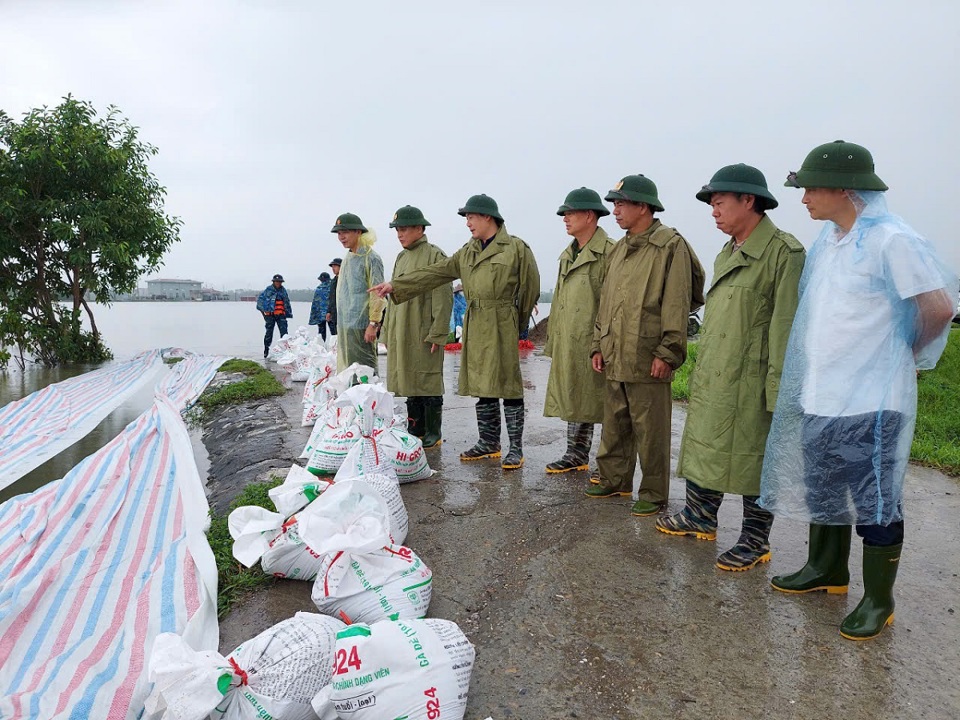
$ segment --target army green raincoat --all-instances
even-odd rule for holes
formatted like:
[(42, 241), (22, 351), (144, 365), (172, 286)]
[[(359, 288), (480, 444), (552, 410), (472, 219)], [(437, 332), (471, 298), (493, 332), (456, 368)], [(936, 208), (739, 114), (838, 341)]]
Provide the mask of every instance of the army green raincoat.
[[(447, 339), (453, 299), (452, 287), (448, 284), (438, 286), (432, 293), (422, 295), (402, 305), (391, 304), (388, 308), (382, 334), (387, 350), (387, 388), (398, 395), (406, 397), (421, 396), (440, 396), (444, 393), (443, 372), (444, 349)], [(395, 262), (392, 279), (395, 281), (413, 271), (447, 259), (446, 254), (427, 240), (426, 235), (400, 253)], [(437, 345), (431, 354), (431, 344)]]
[(618, 242), (608, 256), (608, 270), (600, 300), (590, 355), (600, 351), (606, 364), (604, 374), (607, 380), (630, 383), (669, 383), (670, 379), (658, 379), (650, 376), (653, 358), (658, 357), (675, 369), (685, 362), (687, 349), (687, 320), (690, 312), (702, 305), (704, 273), (698, 259), (683, 237), (676, 230), (656, 221), (642, 234), (628, 234)]
[(548, 338), (544, 354), (552, 358), (543, 415), (577, 423), (599, 423), (603, 417), (604, 376), (592, 369), (589, 349), (592, 339), (600, 298), (600, 292), (607, 273), (608, 257), (615, 244), (603, 229), (599, 227), (574, 260), (573, 243), (569, 244), (560, 256), (558, 274), (548, 324)]
[(479, 240), (471, 239), (447, 260), (409, 273), (392, 281), (394, 302), (400, 304), (457, 278), (461, 279), (467, 304), (464, 322), (458, 393), (465, 396), (518, 399), (523, 397), (518, 345), (520, 330), (528, 326), (531, 313), (539, 298), (540, 290), (539, 272), (532, 251), (521, 239), (508, 234), (503, 225), (485, 249)]
[(778, 229), (766, 215), (737, 252), (732, 252), (730, 243), (726, 244), (715, 261), (712, 285), (706, 297), (705, 313), (697, 360), (690, 381), (690, 402), (680, 453), (678, 474), (710, 490), (752, 496), (759, 495), (764, 449), (777, 398), (787, 343), (798, 301), (798, 286), (805, 259), (804, 247), (793, 236)]

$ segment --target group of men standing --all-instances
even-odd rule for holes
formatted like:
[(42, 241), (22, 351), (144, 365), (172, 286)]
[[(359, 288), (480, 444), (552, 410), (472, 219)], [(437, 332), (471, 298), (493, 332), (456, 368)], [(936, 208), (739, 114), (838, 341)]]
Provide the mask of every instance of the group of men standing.
[[(916, 412), (916, 370), (933, 367), (944, 347), (957, 293), (957, 278), (940, 264), (931, 246), (886, 208), (871, 154), (859, 145), (838, 140), (815, 148), (784, 184), (805, 189), (802, 203), (826, 226), (808, 255), (796, 237), (776, 227), (767, 213), (779, 206), (759, 169), (743, 164), (723, 166), (695, 196), (710, 207), (717, 227), (727, 238), (715, 260), (711, 287), (704, 293), (704, 270), (685, 237), (656, 217), (665, 210), (654, 181), (642, 175), (625, 176), (605, 197), (625, 237), (614, 243), (597, 223), (609, 212), (597, 192), (584, 187), (571, 191), (557, 210), (572, 241), (561, 252), (545, 351), (551, 362), (544, 413), (567, 422), (565, 453), (544, 468), (549, 474), (588, 470), (595, 423), (602, 422), (599, 450), (584, 494), (595, 499), (632, 495), (638, 459), (642, 475), (632, 515), (660, 515), (669, 498), (672, 375), (686, 361), (688, 314), (705, 304), (703, 326), (691, 386), (677, 474), (687, 480), (683, 510), (657, 519), (655, 528), (665, 534), (715, 541), (718, 510), (726, 493), (742, 497), (743, 516), (739, 540), (716, 559), (720, 570), (743, 571), (771, 560), (769, 534), (776, 514), (810, 523), (809, 561), (799, 572), (773, 578), (772, 587), (788, 593), (847, 592), (851, 524), (864, 541), (864, 599), (842, 624), (840, 633), (853, 640), (873, 637), (894, 619), (892, 589), (903, 538), (902, 487)], [(451, 311), (451, 282), (460, 278), (466, 302), (458, 394), (477, 397), (478, 442), (459, 456), (463, 462), (499, 458), (504, 471), (523, 466), (524, 405), (518, 346), (540, 293), (539, 271), (529, 246), (508, 232), (494, 199), (476, 194), (461, 209), (472, 238), (450, 257), (426, 239), (427, 220), (415, 206), (400, 207), (391, 221), (402, 247), (390, 282), (383, 281), (382, 262), (362, 239), (367, 231), (356, 215), (341, 215), (334, 228), (348, 253), (337, 298), (341, 321), (340, 361), (376, 365), (376, 338), (389, 296), (383, 339), (388, 351), (387, 389), (407, 398), (411, 429), (429, 449), (441, 443), (443, 349)], [(501, 399), (509, 446), (501, 452)], [(345, 304), (356, 321), (343, 326)]]

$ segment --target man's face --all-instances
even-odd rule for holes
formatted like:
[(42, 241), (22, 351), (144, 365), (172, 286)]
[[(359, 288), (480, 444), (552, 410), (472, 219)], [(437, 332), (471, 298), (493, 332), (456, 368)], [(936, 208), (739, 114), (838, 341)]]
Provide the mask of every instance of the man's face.
[(595, 224), (593, 211), (587, 210), (569, 210), (564, 213), (563, 220), (567, 234), (574, 237), (581, 235), (591, 228)]
[(340, 269), (340, 265), (330, 265), (331, 269), (335, 277), (339, 275)]
[(472, 213), (467, 213), (465, 216), (466, 224), (471, 233), (472, 238), (483, 241), (493, 237), (497, 231), (496, 221), (490, 216)]
[(619, 200), (614, 200), (614, 207), (613, 214), (619, 226), (625, 230), (635, 226), (644, 214), (646, 206), (642, 203), (638, 203), (627, 200)]
[(756, 214), (752, 208), (751, 196), (745, 195), (738, 196), (734, 193), (724, 192), (717, 192), (710, 195), (710, 204), (713, 210), (712, 215), (719, 230), (728, 235), (732, 236), (750, 220), (749, 216)]
[(409, 226), (407, 227), (397, 227), (396, 231), (399, 242), (404, 249), (407, 249), (424, 235), (424, 228), (421, 226)]
[(280, 281), (274, 280), (272, 283), (274, 288), (279, 290), (282, 286), (282, 282)]
[(843, 189), (829, 188), (805, 188), (802, 200), (811, 218), (815, 220), (833, 220), (838, 217), (850, 206), (851, 202)]
[(361, 230), (341, 230), (337, 232), (338, 239), (344, 247), (349, 251), (355, 251), (358, 246), (361, 233)]

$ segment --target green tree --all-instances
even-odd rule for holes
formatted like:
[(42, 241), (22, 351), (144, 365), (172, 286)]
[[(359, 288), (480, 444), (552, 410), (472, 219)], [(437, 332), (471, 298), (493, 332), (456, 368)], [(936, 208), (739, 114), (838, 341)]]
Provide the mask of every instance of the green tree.
[[(179, 237), (180, 219), (165, 215), (163, 203), (166, 192), (148, 168), (148, 160), (158, 149), (138, 139), (138, 131), (112, 105), (102, 118), (90, 103), (67, 96), (58, 107), (33, 109), (18, 123), (0, 110), (0, 365), (8, 361), (12, 348), (21, 366), (29, 356), (47, 365), (77, 361), (97, 361), (110, 358), (110, 350), (103, 345), (90, 304), (109, 304), (111, 294), (133, 292), (140, 277), (158, 269), (164, 254)], [(81, 312), (89, 317), (90, 333), (82, 328)]]

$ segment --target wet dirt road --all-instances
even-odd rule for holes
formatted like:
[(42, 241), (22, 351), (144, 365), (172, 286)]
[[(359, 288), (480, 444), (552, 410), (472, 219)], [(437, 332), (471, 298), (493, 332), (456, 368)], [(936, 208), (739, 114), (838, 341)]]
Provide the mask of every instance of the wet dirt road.
[[(563, 453), (565, 424), (541, 417), (549, 360), (532, 353), (523, 360), (527, 409), (524, 469), (505, 474), (495, 461), (461, 464), (457, 455), (477, 439), (473, 399), (454, 396), (457, 357), (447, 357), (443, 447), (428, 453), (435, 477), (401, 488), (412, 526), (406, 542), (434, 569), (432, 616), (453, 620), (462, 627), (478, 650), (466, 719), (637, 718), (818, 718), (960, 718), (960, 544), (960, 483), (934, 471), (911, 466), (906, 492), (907, 536), (896, 590), (896, 624), (872, 642), (853, 643), (838, 636), (839, 624), (861, 595), (859, 542), (853, 541), (850, 596), (788, 596), (771, 590), (769, 577), (799, 568), (806, 559), (807, 526), (779, 520), (773, 527), (773, 561), (743, 574), (716, 570), (714, 558), (738, 539), (741, 505), (730, 495), (721, 510), (717, 543), (667, 536), (654, 531), (654, 518), (633, 518), (628, 498), (596, 500), (583, 496), (587, 473), (545, 475), (543, 466)], [(299, 610), (312, 610), (309, 584), (282, 580), (274, 588), (248, 599), (221, 623), (223, 652)], [(300, 451), (310, 431), (299, 427), (299, 384), (280, 401), (292, 424), (285, 444)], [(684, 417), (683, 406), (674, 407), (673, 452), (675, 461)], [(672, 480), (669, 513), (683, 505), (683, 481)], [(292, 458), (276, 459), (284, 474)]]

